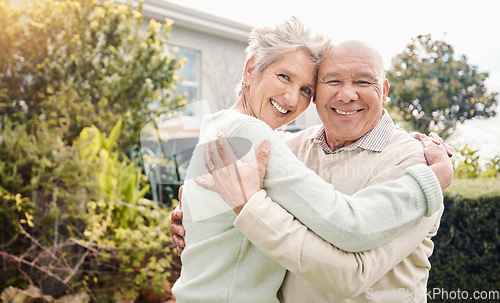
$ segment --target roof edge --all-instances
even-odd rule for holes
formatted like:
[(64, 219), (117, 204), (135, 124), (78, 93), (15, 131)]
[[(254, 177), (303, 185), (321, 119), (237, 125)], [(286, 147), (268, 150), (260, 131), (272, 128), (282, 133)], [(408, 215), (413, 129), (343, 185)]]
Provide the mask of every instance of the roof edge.
[(145, 17), (147, 17), (162, 21), (166, 18), (172, 19), (174, 22), (174, 26), (177, 26), (206, 33), (247, 43), (252, 26), (210, 14), (163, 0), (145, 0), (143, 6), (143, 13)]

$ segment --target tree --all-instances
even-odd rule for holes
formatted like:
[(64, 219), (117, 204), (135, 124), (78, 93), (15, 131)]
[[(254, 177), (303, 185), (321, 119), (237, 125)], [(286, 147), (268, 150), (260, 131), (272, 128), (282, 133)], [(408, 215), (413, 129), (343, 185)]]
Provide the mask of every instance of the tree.
[(52, 127), (62, 127), (67, 129), (63, 137), (69, 144), (84, 127), (95, 125), (107, 134), (122, 116), (123, 120), (122, 136), (119, 143), (123, 147), (137, 142), (141, 127), (151, 120), (152, 116), (174, 111), (186, 103), (183, 96), (175, 96), (176, 71), (184, 62), (166, 49), (172, 22), (161, 23), (151, 20), (147, 30), (143, 31), (142, 3), (138, 7), (97, 0), (52, 0), (26, 1), (22, 9), (15, 9), (9, 6), (10, 0), (0, 0), (0, 116), (5, 115), (14, 122), (24, 123), (33, 128), (41, 121), (46, 121)]
[(404, 51), (393, 58), (391, 68), (386, 75), (391, 83), (389, 95), (391, 99), (390, 108), (396, 110), (403, 120), (407, 122), (411, 129), (426, 133), (433, 130), (445, 138), (452, 133), (457, 124), (474, 117), (487, 117), (494, 116), (494, 109), (497, 93), (489, 93), (484, 84), (488, 76), (487, 72), (479, 72), (476, 66), (468, 64), (465, 54), (459, 59), (454, 59), (454, 49), (450, 44), (439, 40), (432, 40), (431, 35), (420, 35), (410, 43)]
[[(96, 0), (47, 0), (27, 1), (20, 10), (10, 6), (10, 0), (0, 0), (0, 265), (0, 291), (8, 286), (25, 287), (29, 284), (39, 286), (44, 293), (59, 296), (66, 292), (88, 291), (96, 302), (101, 295), (97, 291), (108, 283), (104, 276), (120, 277), (140, 287), (162, 288), (173, 264), (168, 231), (169, 208), (145, 199), (149, 189), (140, 167), (125, 156), (124, 149), (138, 141), (141, 128), (155, 116), (176, 111), (186, 103), (183, 96), (175, 96), (176, 71), (184, 62), (166, 49), (171, 23), (161, 24), (152, 20), (144, 30), (141, 3), (137, 7)], [(139, 291), (126, 285), (132, 293)]]

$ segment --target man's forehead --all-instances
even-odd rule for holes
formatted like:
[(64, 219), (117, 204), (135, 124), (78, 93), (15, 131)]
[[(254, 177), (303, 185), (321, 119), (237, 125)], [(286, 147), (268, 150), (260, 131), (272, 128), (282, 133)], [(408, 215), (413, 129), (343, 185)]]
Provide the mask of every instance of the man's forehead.
[(376, 64), (377, 60), (371, 54), (364, 52), (357, 52), (355, 51), (350, 53), (346, 52), (336, 53), (330, 54), (324, 58), (320, 65), (325, 65), (345, 63), (353, 63), (372, 64)]
[(347, 73), (354, 74), (377, 74), (378, 70), (377, 65), (373, 63), (375, 62), (363, 60), (359, 59), (361, 60), (341, 61), (322, 62), (319, 68), (319, 74), (333, 74), (338, 75)]
[(324, 59), (321, 63), (319, 69), (319, 74), (322, 76), (330, 75), (328, 76), (339, 76), (346, 73), (352, 74), (358, 76), (367, 76), (376, 77), (379, 72), (379, 70), (381, 67), (383, 72), (383, 67), (378, 66), (377, 61), (372, 58), (365, 56), (361, 56), (353, 54), (347, 54), (343, 56), (331, 56)]
[(320, 73), (319, 76), (320, 79), (330, 79), (337, 78), (335, 79), (346, 78), (367, 79), (375, 81), (378, 80), (377, 74), (373, 71), (365, 70), (355, 70), (333, 71), (329, 71), (327, 70)]

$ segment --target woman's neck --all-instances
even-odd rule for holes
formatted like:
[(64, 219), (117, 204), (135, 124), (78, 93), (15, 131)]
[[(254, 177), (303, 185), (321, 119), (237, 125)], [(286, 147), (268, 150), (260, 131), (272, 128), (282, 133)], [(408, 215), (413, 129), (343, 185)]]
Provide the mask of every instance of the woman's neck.
[(249, 101), (245, 94), (242, 94), (242, 95), (238, 100), (230, 109), (238, 112), (243, 114), (252, 116), (256, 118), (259, 118), (253, 111)]

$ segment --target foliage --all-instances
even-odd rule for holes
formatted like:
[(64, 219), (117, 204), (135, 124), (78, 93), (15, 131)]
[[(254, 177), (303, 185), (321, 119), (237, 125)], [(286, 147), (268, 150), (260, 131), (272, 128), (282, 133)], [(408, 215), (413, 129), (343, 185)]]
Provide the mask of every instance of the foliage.
[(500, 219), (500, 179), (496, 178), (488, 179), (456, 179), (445, 192), (445, 211), (441, 220), (441, 224), (438, 234), (433, 240), (435, 244), (434, 252), (430, 260), (432, 265), (427, 289), (438, 288), (450, 291), (459, 289), (466, 290), (471, 294), (473, 290), (494, 291), (500, 289), (500, 277), (497, 272), (500, 264), (500, 236), (498, 223)]
[(175, 96), (176, 71), (183, 63), (183, 59), (179, 59), (168, 51), (167, 41), (172, 22), (168, 21), (164, 24), (151, 20), (147, 30), (143, 31), (142, 3), (138, 7), (106, 1), (92, 0), (51, 0), (27, 1), (21, 10), (9, 6), (9, 0), (0, 0), (0, 116), (5, 115), (15, 122), (27, 124), (29, 128), (36, 128), (41, 121), (47, 121), (48, 127), (61, 127), (65, 129), (63, 140), (70, 143), (84, 127), (95, 125), (105, 133), (109, 132), (119, 117), (123, 117), (123, 132), (118, 146), (125, 148), (138, 141), (138, 135), (143, 124), (156, 115), (175, 112), (178, 107), (186, 103), (183, 96)]
[[(0, 156), (0, 219), (5, 223), (0, 233), (0, 257), (5, 265), (2, 271), (0, 282), (0, 288), (10, 285), (24, 286), (28, 283), (42, 286), (45, 293), (59, 296), (64, 291), (91, 290), (99, 285), (101, 277), (120, 274), (134, 280), (137, 285), (144, 287), (155, 285), (159, 291), (168, 275), (171, 262), (169, 226), (169, 210), (143, 198), (149, 187), (144, 185), (145, 177), (138, 166), (127, 159), (120, 159), (117, 147), (121, 124), (120, 119), (107, 138), (94, 126), (83, 129), (73, 146), (65, 145), (45, 127), (35, 134), (26, 130), (25, 126), (14, 126), (7, 120), (5, 130), (1, 131)], [(28, 174), (22, 165), (31, 165), (36, 174)]]
[(95, 178), (98, 182), (99, 199), (87, 202), (87, 209), (89, 213), (84, 234), (89, 244), (94, 243), (103, 250), (101, 260), (110, 263), (115, 262), (119, 270), (126, 274), (132, 274), (138, 285), (145, 285), (148, 280), (161, 292), (163, 285), (163, 281), (168, 278), (171, 259), (170, 251), (168, 247), (171, 243), (169, 232), (169, 210), (143, 197), (149, 190), (149, 185), (140, 189), (140, 185), (147, 179), (133, 162), (127, 164), (118, 160), (118, 154), (112, 150), (119, 133), (120, 122), (113, 130), (107, 140), (96, 127), (87, 128), (83, 130), (75, 144), (83, 163), (90, 168), (95, 167)]
[(490, 178), (500, 176), (500, 155), (498, 155), (488, 161), (485, 165), (481, 165), (480, 160), (477, 149), (473, 149), (466, 145), (460, 149), (455, 149), (459, 154), (453, 159), (454, 171), (454, 176), (457, 178)]
[(404, 51), (393, 58), (391, 68), (386, 75), (391, 83), (391, 89), (389, 93), (391, 100), (389, 106), (396, 110), (402, 119), (407, 122), (410, 129), (424, 133), (435, 132), (444, 138), (451, 134), (457, 124), (473, 117), (487, 117), (494, 116), (494, 107), (498, 93), (488, 93), (484, 83), (488, 76), (488, 73), (478, 71), (477, 67), (468, 63), (465, 55), (456, 60), (453, 47), (444, 41), (434, 40), (430, 35), (420, 35), (413, 39)]
[[(73, 159), (71, 149), (63, 143), (57, 130), (51, 130), (45, 125), (41, 125), (36, 132), (27, 130), (25, 125), (14, 125), (6, 119), (4, 129), (0, 131), (0, 178), (1, 200), (0, 215), (3, 226), (0, 232), (2, 242), (0, 246), (3, 247), (16, 239), (21, 231), (17, 223), (18, 219), (27, 220), (28, 226), (33, 227), (33, 220), (38, 217), (44, 226), (43, 232), (48, 239), (55, 236), (56, 232), (54, 225), (57, 220), (76, 226), (80, 224), (77, 214), (81, 211), (87, 194), (86, 188), (89, 184), (87, 176), (83, 174), (78, 162)], [(19, 247), (19, 252), (23, 252), (24, 246)], [(60, 211), (64, 206), (65, 214)]]
[(154, 117), (164, 114), (173, 115), (186, 103), (183, 96), (174, 96), (177, 69), (184, 63), (168, 48), (167, 41), (172, 22), (160, 23), (152, 20), (146, 30), (143, 25), (142, 1), (136, 6), (96, 0), (52, 0), (26, 1), (20, 10), (12, 7), (9, 0), (0, 0), (0, 221), (3, 225), (0, 229), (0, 290), (10, 285), (22, 287), (33, 283), (54, 296), (83, 289), (91, 293), (108, 282), (103, 278), (119, 274), (140, 286), (163, 286), (172, 265), (168, 229), (169, 209), (145, 199), (149, 191), (139, 165), (126, 157), (124, 151), (138, 145), (141, 127)]

